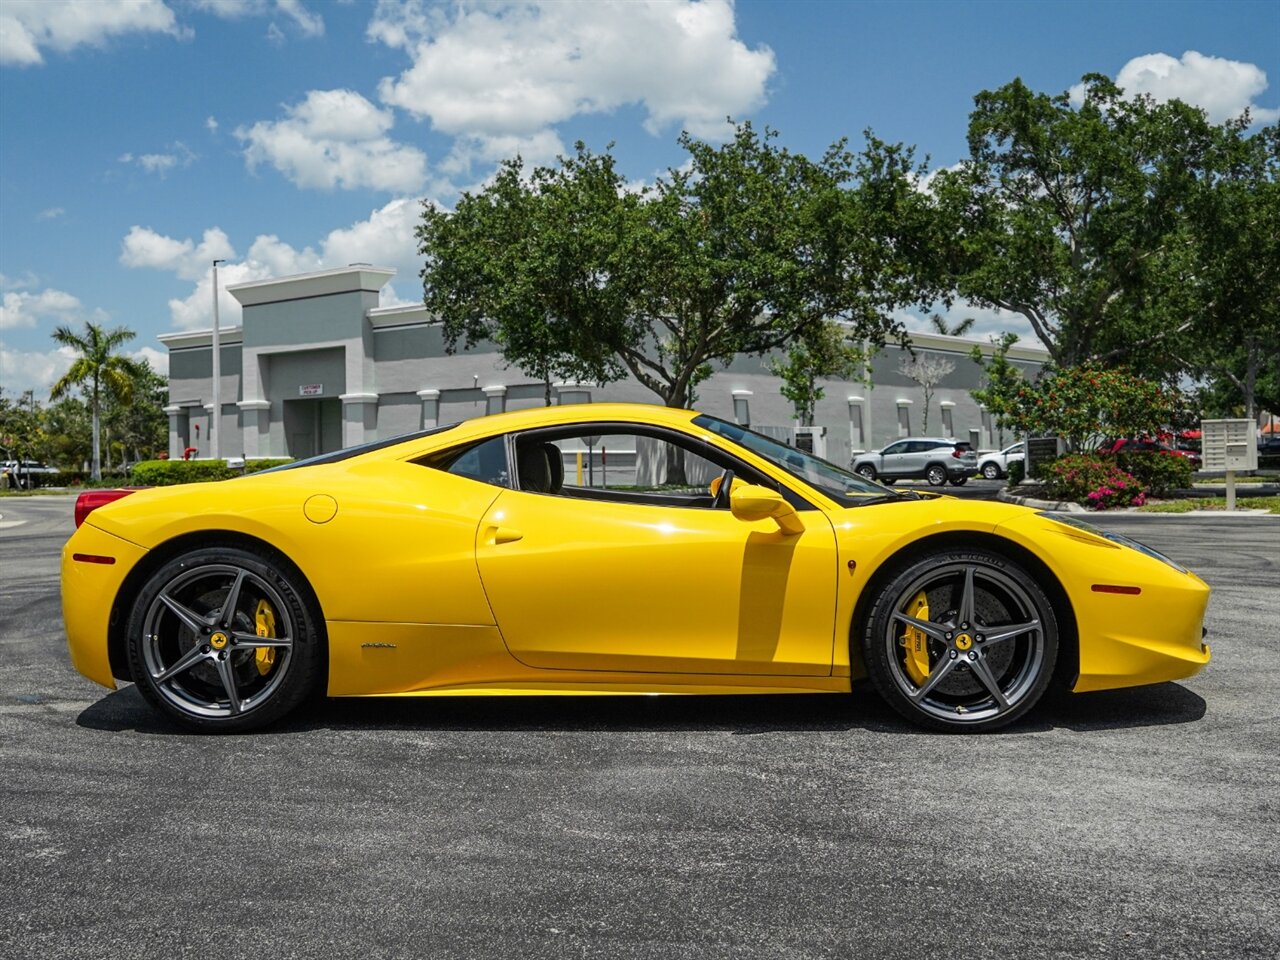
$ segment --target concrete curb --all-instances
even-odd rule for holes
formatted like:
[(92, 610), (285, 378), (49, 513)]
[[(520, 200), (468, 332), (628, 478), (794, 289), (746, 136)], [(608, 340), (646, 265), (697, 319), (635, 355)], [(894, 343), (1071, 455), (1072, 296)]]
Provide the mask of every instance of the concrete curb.
[(1230, 512), (1223, 510), (1192, 510), (1182, 513), (1143, 512), (1133, 507), (1099, 511), (1089, 510), (1074, 502), (1062, 501), (1049, 501), (1018, 495), (1008, 492), (1008, 488), (1003, 488), (996, 493), (997, 500), (1016, 504), (1047, 511), (1094, 514), (1101, 516), (1112, 516), (1121, 515), (1148, 518), (1168, 518), (1201, 517), (1221, 518), (1226, 517), (1274, 517), (1280, 520), (1280, 515), (1271, 514), (1268, 510), (1256, 508), (1239, 508)]

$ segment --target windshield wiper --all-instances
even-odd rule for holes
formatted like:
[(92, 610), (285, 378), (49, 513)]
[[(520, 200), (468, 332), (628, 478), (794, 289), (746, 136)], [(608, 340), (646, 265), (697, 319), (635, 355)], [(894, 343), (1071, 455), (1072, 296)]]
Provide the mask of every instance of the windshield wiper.
[(863, 498), (859, 498), (852, 506), (863, 506), (881, 503), (896, 501), (916, 500), (921, 499), (919, 495), (913, 492), (895, 492)]

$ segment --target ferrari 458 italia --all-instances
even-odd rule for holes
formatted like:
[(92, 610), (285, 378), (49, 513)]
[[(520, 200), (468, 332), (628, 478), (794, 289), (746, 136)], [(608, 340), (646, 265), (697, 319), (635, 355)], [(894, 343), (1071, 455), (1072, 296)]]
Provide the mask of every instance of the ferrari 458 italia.
[(183, 725), (210, 731), (242, 731), (278, 720), (312, 695), (344, 696), (641, 693), (862, 693), (861, 677), (905, 718), (934, 729), (988, 731), (1026, 714), (1053, 683), (1080, 692), (1190, 677), (1210, 659), (1201, 626), (1209, 592), (1202, 579), (1154, 551), (1061, 514), (885, 487), (734, 423), (692, 412), (637, 404), (542, 407), (487, 417), (344, 450), (228, 481), (83, 496), (61, 561), (64, 615), (73, 664), (107, 688), (131, 680), (151, 704)]

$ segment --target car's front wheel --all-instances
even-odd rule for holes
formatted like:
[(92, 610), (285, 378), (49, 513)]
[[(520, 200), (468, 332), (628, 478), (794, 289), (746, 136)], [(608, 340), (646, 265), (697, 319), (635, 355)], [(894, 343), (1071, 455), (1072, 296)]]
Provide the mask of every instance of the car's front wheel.
[(858, 465), (854, 472), (868, 481), (875, 481), (877, 477), (877, 473), (874, 467), (868, 464)]
[(279, 719), (306, 699), (318, 682), (323, 657), (317, 616), (309, 607), (299, 575), (281, 560), (236, 547), (198, 549), (174, 558), (155, 571), (141, 589), (131, 609), (127, 627), (129, 663), (138, 688), (152, 705), (185, 726), (205, 731), (238, 732), (260, 727)]
[(995, 480), (1000, 478), (1001, 472), (997, 464), (993, 462), (989, 462), (983, 465), (981, 472), (983, 477), (988, 480)]
[(869, 610), (861, 640), (865, 664), (875, 688), (896, 711), (921, 726), (950, 731), (984, 731), (1001, 727), (1022, 715), (1041, 698), (1051, 679), (1058, 651), (1058, 629), (1053, 607), (1041, 585), (1020, 565), (997, 553), (977, 548), (939, 550), (916, 558), (896, 568)]

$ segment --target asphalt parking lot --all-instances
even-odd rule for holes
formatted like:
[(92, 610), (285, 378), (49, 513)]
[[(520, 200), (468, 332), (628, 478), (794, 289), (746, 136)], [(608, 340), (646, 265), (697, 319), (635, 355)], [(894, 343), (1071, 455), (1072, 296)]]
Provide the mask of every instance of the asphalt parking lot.
[(1117, 516), (1100, 519), (1197, 570), (1215, 589), (1207, 621), (1215, 659), (1200, 676), (1175, 684), (1082, 696), (1044, 706), (1004, 733), (983, 737), (932, 735), (909, 728), (871, 696), (708, 698), (549, 698), (329, 701), (294, 722), (258, 736), (190, 736), (162, 722), (130, 687), (109, 693), (72, 671), (62, 637), (56, 557), (71, 528), (71, 497), (0, 498), (0, 957), (124, 957), (888, 957), (1274, 958), (1280, 954), (1280, 518)]

